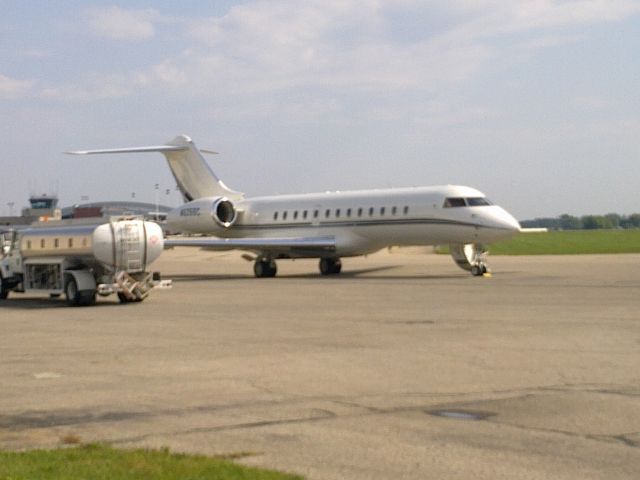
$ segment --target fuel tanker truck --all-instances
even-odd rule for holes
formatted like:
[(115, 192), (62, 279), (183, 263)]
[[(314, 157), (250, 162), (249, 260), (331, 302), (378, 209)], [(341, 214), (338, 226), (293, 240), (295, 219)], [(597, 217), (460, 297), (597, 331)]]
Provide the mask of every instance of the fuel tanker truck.
[(170, 281), (160, 281), (159, 274), (148, 271), (148, 267), (159, 257), (163, 250), (163, 232), (158, 224), (137, 218), (113, 218), (108, 223), (96, 224), (31, 226), (25, 229), (0, 231), (0, 300), (6, 299), (10, 292), (44, 293), (56, 298), (64, 294), (68, 305), (93, 305), (96, 301), (96, 295), (106, 296), (116, 293), (121, 303), (143, 301), (154, 287), (170, 287)]

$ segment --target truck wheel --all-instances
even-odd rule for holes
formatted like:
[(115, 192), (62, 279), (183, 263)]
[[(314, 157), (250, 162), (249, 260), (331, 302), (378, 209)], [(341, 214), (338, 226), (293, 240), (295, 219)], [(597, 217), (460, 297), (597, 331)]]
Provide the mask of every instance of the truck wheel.
[(84, 306), (88, 306), (95, 305), (96, 301), (96, 290), (85, 290), (79, 292), (79, 297), (78, 305)]
[(66, 303), (70, 306), (75, 306), (79, 305), (80, 296), (78, 290), (76, 280), (72, 277), (70, 277), (65, 285)]
[(0, 300), (3, 300), (7, 298), (9, 293), (9, 289), (6, 282), (4, 280), (1, 273), (0, 274)]

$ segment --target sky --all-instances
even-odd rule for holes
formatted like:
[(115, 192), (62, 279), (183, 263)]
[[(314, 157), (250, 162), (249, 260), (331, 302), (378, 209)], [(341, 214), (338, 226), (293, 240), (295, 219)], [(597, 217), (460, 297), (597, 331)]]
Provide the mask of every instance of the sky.
[(0, 216), (25, 206), (30, 194), (57, 193), (63, 206), (89, 201), (133, 199), (176, 206), (182, 202), (161, 154), (78, 157), (63, 155), (66, 150), (163, 144), (180, 134), (188, 134), (199, 147), (216, 150), (221, 154), (207, 158), (213, 170), (232, 188), (252, 195), (448, 184), (475, 186), (521, 220), (544, 216), (640, 212), (640, 0), (340, 0), (154, 1), (0, 0)]

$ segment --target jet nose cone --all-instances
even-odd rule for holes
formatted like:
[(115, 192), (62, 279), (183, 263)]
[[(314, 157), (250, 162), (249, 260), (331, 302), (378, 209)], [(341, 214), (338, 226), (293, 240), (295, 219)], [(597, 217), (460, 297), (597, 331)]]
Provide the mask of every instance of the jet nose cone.
[(491, 211), (487, 211), (487, 216), (486, 221), (488, 226), (493, 229), (494, 235), (498, 238), (508, 238), (513, 236), (519, 232), (521, 228), (518, 221), (509, 213), (502, 208), (496, 206)]
[(503, 210), (504, 213), (500, 219), (500, 220), (503, 225), (505, 229), (515, 232), (520, 232), (521, 228), (519, 223), (512, 215), (507, 212)]

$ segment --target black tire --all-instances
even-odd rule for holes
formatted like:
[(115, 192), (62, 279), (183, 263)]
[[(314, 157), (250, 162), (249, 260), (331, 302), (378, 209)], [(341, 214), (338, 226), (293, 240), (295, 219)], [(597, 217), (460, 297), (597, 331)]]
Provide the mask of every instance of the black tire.
[(264, 262), (260, 261), (256, 261), (254, 264), (254, 274), (256, 278), (263, 278), (265, 273), (265, 266)]
[(79, 292), (79, 296), (80, 296), (79, 300), (78, 305), (83, 306), (90, 306), (95, 305), (96, 301), (96, 290), (85, 290)]
[(331, 273), (334, 274), (340, 274), (341, 270), (342, 264), (340, 259), (335, 259)]
[(273, 260), (257, 260), (254, 264), (254, 273), (257, 278), (271, 278), (276, 276), (277, 272), (277, 263)]
[(272, 278), (276, 276), (277, 272), (277, 265), (275, 261), (274, 260), (270, 260), (267, 265), (268, 267), (268, 273), (267, 277)]
[(479, 265), (473, 265), (471, 268), (471, 274), (474, 276), (482, 276), (483, 274), (482, 267)]
[(73, 276), (70, 275), (65, 285), (65, 293), (67, 306), (90, 306), (96, 304), (96, 290), (84, 290), (82, 291), (78, 290), (77, 282)]
[(72, 276), (70, 276), (65, 284), (65, 291), (66, 301), (67, 305), (72, 306), (78, 306), (80, 301), (80, 293), (78, 289), (76, 280)]
[(340, 274), (342, 265), (340, 258), (332, 258), (324, 257), (320, 259), (319, 266), (320, 271), (322, 275), (331, 275)]
[(0, 300), (8, 299), (7, 298), (10, 290), (2, 275), (1, 271), (0, 274)]

